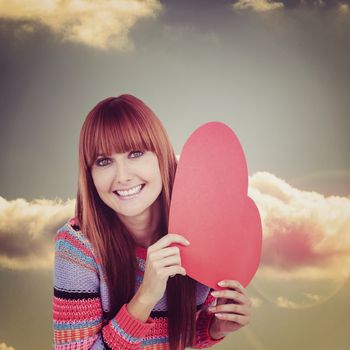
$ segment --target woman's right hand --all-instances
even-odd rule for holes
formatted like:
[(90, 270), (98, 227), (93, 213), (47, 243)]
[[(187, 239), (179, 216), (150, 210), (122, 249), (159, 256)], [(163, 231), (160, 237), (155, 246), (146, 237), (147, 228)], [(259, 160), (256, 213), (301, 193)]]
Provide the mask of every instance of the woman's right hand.
[(152, 245), (148, 247), (143, 280), (138, 291), (147, 302), (154, 305), (161, 299), (164, 294), (169, 277), (178, 274), (186, 275), (186, 271), (181, 265), (180, 249), (175, 246), (169, 247), (170, 244), (175, 243), (179, 243), (187, 246), (190, 244), (183, 236), (176, 234), (167, 234)]

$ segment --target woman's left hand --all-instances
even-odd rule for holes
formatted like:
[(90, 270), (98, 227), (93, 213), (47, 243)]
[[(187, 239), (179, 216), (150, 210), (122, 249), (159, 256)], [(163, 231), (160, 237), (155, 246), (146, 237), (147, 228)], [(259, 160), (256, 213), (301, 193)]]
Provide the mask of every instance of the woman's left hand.
[(224, 336), (228, 333), (233, 332), (246, 325), (250, 322), (252, 303), (247, 294), (246, 290), (238, 281), (232, 280), (223, 280), (217, 284), (227, 289), (218, 291), (214, 291), (211, 293), (214, 297), (218, 298), (216, 306), (207, 308), (209, 312), (215, 313), (215, 316), (211, 325), (210, 333), (217, 339)]

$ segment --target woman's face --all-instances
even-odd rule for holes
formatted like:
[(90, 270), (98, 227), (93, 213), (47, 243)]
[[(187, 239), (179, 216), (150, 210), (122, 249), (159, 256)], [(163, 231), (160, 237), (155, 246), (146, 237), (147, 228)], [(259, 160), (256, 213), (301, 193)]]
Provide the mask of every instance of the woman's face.
[(150, 151), (145, 151), (133, 150), (126, 153), (116, 153), (112, 155), (99, 155), (91, 168), (91, 172), (94, 183), (101, 200), (118, 214), (129, 217), (136, 216), (146, 211), (151, 209), (151, 205), (155, 202), (162, 190), (162, 183), (158, 160), (156, 154)]

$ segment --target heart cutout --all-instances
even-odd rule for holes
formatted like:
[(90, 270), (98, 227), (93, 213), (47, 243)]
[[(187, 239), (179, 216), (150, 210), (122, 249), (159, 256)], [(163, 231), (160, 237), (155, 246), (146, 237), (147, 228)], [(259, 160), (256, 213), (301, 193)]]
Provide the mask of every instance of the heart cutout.
[(180, 234), (189, 240), (191, 244), (186, 247), (179, 244), (172, 244), (180, 248), (181, 263), (189, 276), (203, 284), (216, 290), (223, 289), (216, 285), (221, 280), (227, 279), (238, 280), (244, 287), (248, 285), (256, 272), (260, 262), (262, 241), (262, 228), (259, 212), (253, 200), (247, 195), (248, 189), (248, 171), (245, 156), (239, 140), (231, 129), (222, 122), (209, 122), (196, 129), (186, 142), (181, 153), (176, 172), (170, 207), (168, 232)]

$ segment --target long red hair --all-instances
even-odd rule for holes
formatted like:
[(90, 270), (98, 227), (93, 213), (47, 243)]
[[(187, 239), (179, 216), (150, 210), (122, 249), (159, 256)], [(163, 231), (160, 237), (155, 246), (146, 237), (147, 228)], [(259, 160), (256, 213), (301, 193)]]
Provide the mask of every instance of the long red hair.
[[(133, 150), (148, 150), (157, 154), (163, 187), (159, 198), (161, 205), (161, 218), (159, 226), (163, 236), (167, 234), (168, 220), (170, 202), (177, 162), (174, 151), (170, 143), (166, 132), (160, 121), (150, 108), (134, 96), (125, 94), (118, 97), (107, 98), (98, 103), (88, 114), (81, 130), (79, 144), (79, 174), (76, 213), (81, 229), (85, 233), (95, 249), (95, 253), (101, 264), (105, 273), (110, 297), (110, 310), (104, 314), (106, 320), (112, 319), (124, 303), (128, 303), (135, 294), (135, 270), (137, 266), (134, 250), (135, 243), (131, 235), (120, 221), (114, 211), (101, 200), (95, 188), (91, 174), (91, 167), (99, 153), (109, 155), (115, 153), (124, 153)], [(196, 282), (188, 276), (177, 275), (167, 281), (168, 334), (170, 350), (182, 349), (193, 344), (195, 333), (196, 299)]]

